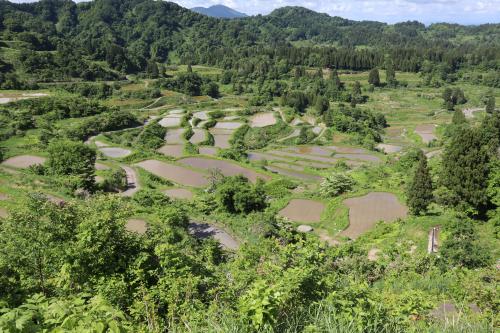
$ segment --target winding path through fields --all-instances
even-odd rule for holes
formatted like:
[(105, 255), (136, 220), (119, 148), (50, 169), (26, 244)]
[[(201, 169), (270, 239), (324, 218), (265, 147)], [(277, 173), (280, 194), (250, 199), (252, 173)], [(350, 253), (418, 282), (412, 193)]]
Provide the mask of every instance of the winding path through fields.
[(127, 180), (127, 188), (125, 191), (121, 192), (121, 196), (130, 197), (134, 195), (140, 188), (136, 171), (132, 168), (128, 166), (124, 165), (119, 166), (125, 171)]
[(226, 232), (222, 229), (213, 225), (203, 222), (191, 221), (189, 225), (189, 232), (194, 236), (201, 239), (212, 237), (220, 243), (224, 247), (231, 250), (237, 250), (239, 247), (239, 242)]

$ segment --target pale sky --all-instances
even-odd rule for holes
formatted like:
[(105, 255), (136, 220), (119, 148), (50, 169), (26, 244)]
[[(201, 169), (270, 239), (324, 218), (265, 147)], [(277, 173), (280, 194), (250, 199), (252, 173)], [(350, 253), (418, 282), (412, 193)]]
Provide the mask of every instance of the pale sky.
[[(189, 8), (200, 6), (207, 7), (217, 4), (222, 4), (250, 15), (261, 14), (267, 14), (274, 9), (285, 6), (302, 6), (320, 12), (355, 20), (372, 20), (392, 23), (410, 20), (417, 20), (426, 24), (438, 22), (445, 22), (465, 24), (500, 23), (500, 0), (273, 0), (172, 0), (180, 5)], [(32, 0), (14, 0), (14, 2), (28, 2)]]
[(500, 23), (500, 0), (483, 0), (479, 1), (473, 0), (277, 0), (273, 1), (265, 0), (175, 0), (173, 1), (187, 8), (198, 6), (208, 7), (215, 4), (222, 4), (250, 15), (257, 14), (266, 14), (277, 8), (285, 6), (302, 6), (320, 12), (327, 13), (332, 16), (337, 16), (357, 20), (372, 20), (392, 23), (410, 20), (417, 20), (424, 23), (445, 22), (467, 24)]

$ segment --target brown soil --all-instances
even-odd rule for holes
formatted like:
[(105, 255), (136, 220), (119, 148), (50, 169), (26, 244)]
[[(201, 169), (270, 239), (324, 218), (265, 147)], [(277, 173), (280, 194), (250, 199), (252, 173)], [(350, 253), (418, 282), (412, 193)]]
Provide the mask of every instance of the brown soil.
[(159, 149), (158, 148), (158, 152), (163, 154), (167, 156), (175, 157), (179, 157), (183, 156), (183, 145), (165, 145)]
[(148, 171), (156, 175), (172, 181), (179, 184), (188, 186), (199, 187), (203, 187), (207, 185), (208, 181), (204, 174), (186, 168), (171, 164), (154, 160), (146, 160), (135, 165), (143, 168)]
[(373, 192), (364, 196), (345, 200), (344, 204), (349, 207), (349, 219), (350, 223), (348, 228), (341, 232), (341, 235), (354, 239), (358, 237), (362, 234), (372, 229), (378, 221), (382, 221), (391, 222), (397, 219), (406, 217), (408, 210), (406, 206), (402, 205), (394, 194), (382, 192)]
[(129, 219), (126, 224), (125, 227), (127, 231), (134, 232), (142, 235), (146, 233), (147, 229), (147, 225), (146, 221), (139, 219)]
[(170, 189), (163, 191), (164, 194), (173, 199), (184, 199), (189, 200), (193, 198), (193, 193), (190, 191), (186, 189), (178, 188), (173, 188), (175, 189)]
[(12, 157), (2, 162), (3, 165), (16, 168), (27, 168), (31, 166), (39, 164), (43, 164), (46, 160), (45, 158), (39, 156), (29, 155), (20, 155), (18, 156)]
[(300, 222), (319, 222), (321, 218), (321, 215), (325, 208), (325, 205), (322, 203), (317, 201), (304, 199), (292, 199), (285, 208), (280, 211), (278, 214), (289, 219), (293, 221)]
[(218, 169), (226, 176), (243, 175), (251, 181), (256, 182), (257, 178), (260, 178), (266, 180), (270, 179), (270, 177), (266, 175), (262, 175), (254, 171), (226, 161), (202, 157), (189, 157), (180, 160), (178, 162), (195, 168), (204, 169), (202, 170)]
[(0, 218), (5, 218), (9, 216), (7, 215), (9, 215), (7, 210), (5, 208), (1, 207), (0, 208)]

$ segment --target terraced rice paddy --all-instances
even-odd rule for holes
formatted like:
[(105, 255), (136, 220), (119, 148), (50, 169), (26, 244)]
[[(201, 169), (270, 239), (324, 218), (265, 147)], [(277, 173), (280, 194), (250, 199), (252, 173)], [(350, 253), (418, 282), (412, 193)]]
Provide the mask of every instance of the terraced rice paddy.
[(319, 181), (322, 179), (320, 176), (314, 175), (288, 169), (283, 167), (283, 163), (281, 166), (274, 166), (276, 165), (269, 166), (265, 166), (266, 170), (285, 176), (287, 176), (302, 180), (309, 181)]
[[(267, 161), (275, 163), (276, 161), (281, 162), (285, 162), (288, 164), (299, 165), (303, 167), (306, 167), (320, 169), (326, 169), (332, 167), (332, 162), (319, 162), (304, 160), (302, 160), (297, 157), (291, 157), (279, 156), (267, 153), (255, 152), (248, 153), (248, 157), (250, 161)], [(352, 161), (347, 161), (347, 165), (348, 164), (355, 166), (359, 165), (361, 163)]]
[(237, 129), (242, 126), (243, 126), (243, 123), (239, 122), (218, 122), (215, 126), (214, 128), (217, 129), (222, 129), (233, 130)]
[(174, 157), (179, 157), (183, 156), (183, 150), (184, 146), (182, 145), (170, 145), (168, 144), (158, 149), (158, 152), (163, 154), (167, 156)]
[(231, 148), (229, 147), (231, 146), (229, 141), (231, 137), (234, 130), (222, 129), (211, 128), (209, 131), (212, 135), (214, 138), (214, 146), (223, 149)]
[(217, 148), (211, 147), (199, 147), (199, 154), (211, 156), (216, 156), (217, 154)]
[(347, 199), (343, 202), (349, 209), (349, 227), (340, 233), (340, 235), (354, 239), (373, 228), (377, 222), (382, 221), (391, 222), (399, 218), (403, 218), (407, 216), (408, 210), (406, 206), (402, 205), (394, 194), (383, 192), (373, 192), (361, 197)]
[(192, 137), (191, 137), (189, 141), (194, 144), (198, 144), (205, 141), (206, 138), (205, 131), (201, 129), (195, 129), (197, 128), (193, 129), (194, 133)]
[(264, 127), (276, 124), (276, 119), (273, 112), (267, 112), (265, 113), (258, 113), (254, 115), (250, 118), (250, 126), (253, 127)]
[(180, 188), (172, 188), (174, 189), (169, 189), (162, 192), (167, 196), (172, 199), (182, 199), (189, 200), (193, 198), (193, 193), (190, 191), (186, 189)]
[(158, 176), (179, 184), (182, 185), (196, 187), (203, 187), (209, 184), (205, 174), (172, 164), (159, 161), (155, 160), (148, 160), (135, 164), (138, 166)]
[(377, 145), (376, 148), (388, 154), (392, 153), (396, 153), (402, 150), (402, 147), (400, 146), (388, 144), (383, 144), (381, 143)]
[(2, 165), (15, 168), (19, 168), (23, 169), (32, 166), (45, 163), (46, 159), (43, 157), (31, 155), (21, 155), (9, 158), (1, 163)]
[(280, 211), (278, 214), (289, 219), (296, 222), (319, 222), (321, 219), (321, 215), (325, 209), (325, 205), (321, 202), (312, 200), (304, 199), (292, 199), (285, 208)]
[(417, 125), (415, 129), (415, 133), (419, 135), (422, 139), (423, 143), (426, 144), (432, 141), (437, 139), (436, 135), (435, 134), (435, 130), (436, 126), (433, 124), (423, 124), (421, 125)]
[[(285, 156), (293, 158), (298, 158), (311, 160), (326, 163), (335, 163), (340, 159), (346, 159), (348, 164), (354, 165), (358, 165), (362, 162), (378, 163), (382, 160), (378, 157), (369, 153), (365, 150), (345, 147), (338, 147), (332, 146), (328, 147), (314, 146), (299, 146), (270, 151), (270, 153), (281, 156)], [(333, 149), (335, 148), (340, 148), (337, 150)]]
[(147, 225), (146, 221), (139, 219), (129, 219), (126, 224), (125, 227), (127, 231), (136, 233), (141, 234), (145, 234), (147, 230)]
[(177, 128), (179, 129), (173, 129), (167, 130), (167, 132), (165, 136), (165, 142), (168, 144), (183, 144), (184, 140), (182, 136), (183, 132), (184, 134), (185, 129), (181, 128)]
[(131, 151), (127, 149), (116, 147), (105, 147), (99, 149), (105, 156), (113, 158), (122, 158), (127, 156), (131, 154)]
[(198, 111), (193, 114), (193, 117), (196, 118), (203, 120), (208, 120), (209, 118), (208, 111)]
[(258, 178), (266, 180), (270, 179), (269, 176), (260, 174), (252, 170), (227, 161), (208, 158), (200, 157), (189, 157), (177, 161), (180, 163), (194, 168), (206, 170), (218, 169), (226, 176), (243, 175), (251, 181), (256, 182)]
[(172, 127), (176, 127), (180, 126), (181, 122), (181, 116), (183, 115), (177, 115), (173, 114), (165, 117), (158, 122), (158, 124), (162, 126), (167, 128)]

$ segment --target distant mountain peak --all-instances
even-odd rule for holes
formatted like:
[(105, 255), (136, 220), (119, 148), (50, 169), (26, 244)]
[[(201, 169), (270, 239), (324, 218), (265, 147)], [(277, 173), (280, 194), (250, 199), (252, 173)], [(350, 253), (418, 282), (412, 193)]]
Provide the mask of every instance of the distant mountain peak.
[(239, 12), (229, 7), (220, 4), (206, 8), (204, 7), (195, 7), (190, 9), (193, 11), (205, 15), (213, 17), (230, 19), (237, 18), (247, 17), (248, 15), (244, 13)]

